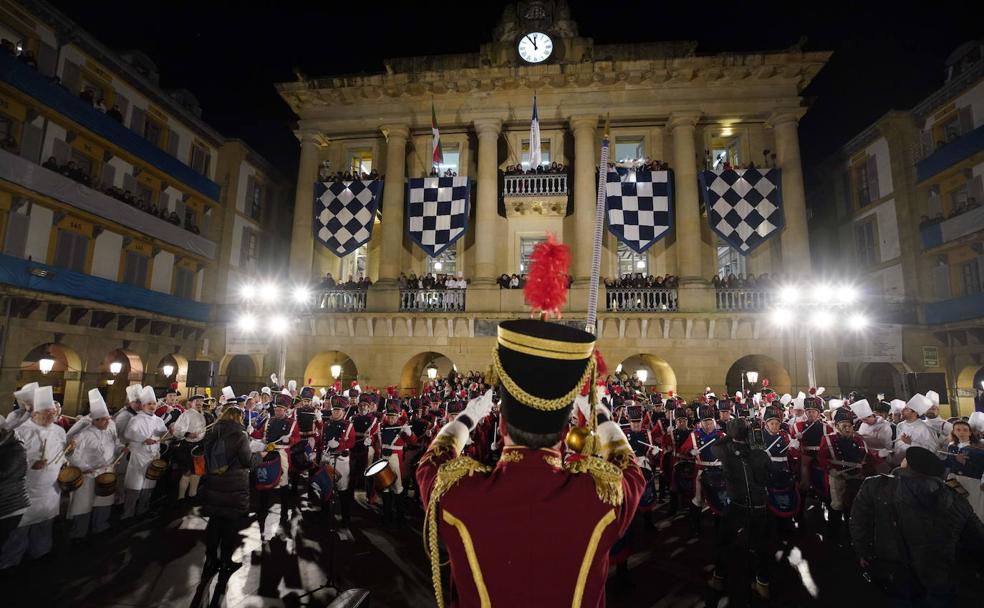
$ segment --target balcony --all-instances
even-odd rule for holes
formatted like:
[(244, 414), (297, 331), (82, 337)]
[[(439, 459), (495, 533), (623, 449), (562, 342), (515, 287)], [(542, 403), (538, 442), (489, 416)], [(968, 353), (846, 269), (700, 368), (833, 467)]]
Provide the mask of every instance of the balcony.
[(504, 180), (503, 197), (567, 196), (569, 192), (568, 187), (568, 176), (565, 172), (561, 174), (537, 174), (505, 175)]
[(777, 295), (774, 290), (758, 289), (717, 289), (715, 293), (716, 297), (716, 309), (720, 311), (763, 311), (775, 302)]
[(214, 260), (216, 256), (216, 244), (202, 236), (194, 234), (165, 220), (161, 219), (14, 154), (0, 150), (0, 180), (5, 180), (92, 214), (205, 258)]
[(337, 312), (362, 312), (366, 310), (367, 290), (340, 289), (328, 289), (317, 292), (314, 304), (316, 312), (324, 312), (328, 313)]
[(975, 233), (984, 229), (984, 206), (980, 206), (941, 222), (924, 225), (920, 229), (920, 233), (924, 250), (932, 249)]
[(401, 290), (399, 308), (400, 312), (463, 312), (465, 308), (465, 289), (446, 289), (444, 290)]
[(940, 147), (924, 158), (916, 163), (917, 177), (917, 182), (923, 182), (953, 166), (971, 157), (975, 154), (984, 151), (984, 125), (975, 129)]
[(220, 186), (199, 173), (108, 116), (100, 112), (64, 88), (52, 82), (38, 71), (18, 61), (11, 55), (4, 53), (0, 55), (0, 80), (30, 96), (39, 102), (126, 151), (134, 157), (151, 165), (178, 181), (194, 189), (213, 201), (219, 200)]
[(26, 289), (51, 293), (128, 308), (137, 309), (169, 316), (203, 322), (209, 321), (210, 307), (206, 304), (171, 295), (60, 268), (5, 255), (0, 255), (0, 284)]
[(926, 323), (931, 324), (940, 324), (979, 318), (984, 316), (984, 293), (977, 293), (961, 297), (925, 304), (925, 311)]
[(677, 291), (673, 289), (644, 289), (618, 288), (606, 290), (606, 311), (611, 312), (653, 312), (676, 311), (678, 307)]

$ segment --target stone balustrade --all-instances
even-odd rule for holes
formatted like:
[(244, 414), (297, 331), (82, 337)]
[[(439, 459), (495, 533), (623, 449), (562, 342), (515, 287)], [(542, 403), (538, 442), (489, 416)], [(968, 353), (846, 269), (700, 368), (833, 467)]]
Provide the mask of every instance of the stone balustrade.
[(439, 312), (460, 312), (465, 310), (465, 299), (466, 289), (452, 289), (436, 290), (416, 289), (414, 290), (400, 290), (400, 311)]
[(610, 312), (655, 312), (676, 311), (678, 307), (677, 289), (636, 288), (616, 288), (606, 290), (606, 310)]
[(548, 196), (565, 196), (569, 193), (568, 186), (568, 177), (566, 173), (559, 174), (536, 174), (506, 175), (504, 179), (503, 197)]
[(778, 295), (774, 289), (754, 289), (738, 288), (732, 289), (724, 288), (716, 290), (716, 309), (720, 311), (762, 311), (775, 303)]

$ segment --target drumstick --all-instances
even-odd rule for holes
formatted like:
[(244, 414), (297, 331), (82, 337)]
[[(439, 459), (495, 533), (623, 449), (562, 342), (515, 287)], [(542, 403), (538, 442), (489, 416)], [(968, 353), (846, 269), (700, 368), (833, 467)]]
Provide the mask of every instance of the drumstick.
[(637, 440), (636, 442), (658, 450), (662, 451), (662, 447), (656, 446), (646, 442)]
[(110, 466), (114, 466), (115, 467), (122, 458), (127, 452), (124, 448), (117, 457), (111, 464)]

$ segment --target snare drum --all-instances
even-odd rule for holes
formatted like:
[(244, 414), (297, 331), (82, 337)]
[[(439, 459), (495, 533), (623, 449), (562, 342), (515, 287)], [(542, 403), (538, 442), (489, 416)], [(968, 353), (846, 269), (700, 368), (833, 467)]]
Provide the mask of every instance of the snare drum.
[(95, 493), (97, 496), (104, 497), (112, 496), (116, 493), (117, 477), (114, 472), (105, 472), (95, 477)]
[(81, 487), (83, 480), (82, 472), (80, 468), (70, 465), (66, 465), (59, 471), (58, 478), (58, 482), (63, 492), (71, 492)]
[(148, 466), (145, 475), (146, 479), (151, 480), (158, 480), (166, 470), (168, 466), (168, 464), (166, 460), (158, 458), (151, 461)]
[(390, 466), (386, 459), (379, 459), (369, 465), (365, 471), (365, 477), (373, 479), (376, 490), (381, 492), (392, 486), (397, 480), (397, 476)]

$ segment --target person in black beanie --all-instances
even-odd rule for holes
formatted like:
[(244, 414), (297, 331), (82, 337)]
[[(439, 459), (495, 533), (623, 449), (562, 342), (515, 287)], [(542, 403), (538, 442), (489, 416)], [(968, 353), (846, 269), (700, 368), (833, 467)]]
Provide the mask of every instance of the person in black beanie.
[(852, 507), (850, 525), (852, 544), (866, 578), (900, 605), (913, 606), (956, 606), (956, 589), (952, 576), (956, 569), (958, 545), (978, 552), (976, 559), (981, 560), (981, 549), (984, 545), (984, 524), (974, 513), (966, 498), (966, 491), (955, 481), (943, 482), (944, 465), (934, 452), (918, 446), (911, 446), (900, 466), (889, 475), (872, 476), (864, 481)]

